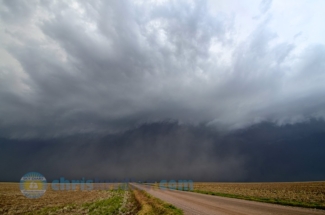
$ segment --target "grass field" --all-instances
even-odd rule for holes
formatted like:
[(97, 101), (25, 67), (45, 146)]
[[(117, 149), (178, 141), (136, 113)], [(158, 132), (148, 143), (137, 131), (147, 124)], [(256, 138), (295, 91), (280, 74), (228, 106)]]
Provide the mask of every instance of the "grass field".
[(272, 203), (278, 204), (295, 206), (313, 208), (325, 209), (325, 182), (285, 182), (281, 183), (194, 183), (194, 192), (227, 197), (244, 199), (249, 200)]
[(49, 185), (45, 194), (41, 198), (35, 199), (29, 199), (22, 195), (18, 183), (0, 183), (0, 214), (136, 214), (137, 209), (139, 208), (130, 191), (118, 190), (101, 190), (83, 191), (79, 190), (75, 191), (53, 191)]
[(151, 196), (143, 191), (118, 189), (83, 191), (79, 190), (73, 191), (53, 191), (49, 185), (45, 194), (41, 198), (35, 199), (29, 199), (22, 195), (19, 187), (19, 183), (0, 183), (0, 214), (36, 214), (40, 215), (51, 214), (98, 214), (113, 215), (117, 214), (122, 215), (132, 215), (136, 214), (145, 215), (161, 214), (178, 215), (183, 214), (180, 210), (171, 205), (167, 204), (160, 200)]

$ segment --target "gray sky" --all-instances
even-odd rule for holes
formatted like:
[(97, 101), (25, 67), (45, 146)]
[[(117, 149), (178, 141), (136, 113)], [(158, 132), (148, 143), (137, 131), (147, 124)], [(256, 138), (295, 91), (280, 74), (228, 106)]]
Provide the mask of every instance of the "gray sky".
[(1, 0), (0, 7), (0, 132), (1, 137), (19, 138), (58, 137), (83, 133), (110, 133), (128, 129), (142, 124), (170, 120), (192, 125), (203, 124), (224, 129), (238, 129), (264, 121), (269, 121), (281, 125), (307, 121), (311, 118), (325, 119), (325, 26), (324, 1), (282, 0), (244, 1), (122, 1), (25, 1)]
[(122, 0), (100, 1), (0, 0), (0, 173), (0, 181), (16, 181), (27, 172), (36, 171), (44, 174), (49, 180), (63, 176), (67, 178), (96, 177), (107, 179), (121, 178), (150, 179), (191, 179), (197, 181), (276, 181), (325, 180), (325, 120), (325, 17), (323, 0), (271, 0), (167, 1), (128, 1)]

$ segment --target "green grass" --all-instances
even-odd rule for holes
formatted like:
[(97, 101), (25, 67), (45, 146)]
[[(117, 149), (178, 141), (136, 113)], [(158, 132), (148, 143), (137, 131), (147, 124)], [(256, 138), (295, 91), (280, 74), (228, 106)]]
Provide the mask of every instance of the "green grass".
[(91, 203), (86, 203), (82, 205), (82, 207), (87, 209), (88, 210), (88, 214), (95, 215), (105, 214), (109, 215), (118, 214), (119, 211), (122, 206), (123, 200), (123, 193), (125, 193), (121, 190), (112, 190), (112, 197), (107, 199), (102, 200)]
[(291, 201), (281, 199), (273, 198), (263, 198), (257, 197), (247, 196), (232, 194), (222, 193), (209, 191), (195, 190), (191, 191), (193, 192), (217, 196), (232, 198), (247, 200), (260, 202), (277, 204), (282, 205), (299, 207), (310, 208), (322, 209), (325, 210), (325, 208), (323, 205), (315, 203), (310, 203), (295, 201), (291, 200)]

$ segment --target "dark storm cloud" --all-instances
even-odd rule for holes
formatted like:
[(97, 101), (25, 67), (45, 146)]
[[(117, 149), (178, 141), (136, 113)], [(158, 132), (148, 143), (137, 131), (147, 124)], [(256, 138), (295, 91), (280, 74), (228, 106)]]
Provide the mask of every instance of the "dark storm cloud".
[[(274, 8), (284, 9), (276, 1), (262, 0), (256, 7), (258, 18), (239, 6), (239, 15), (221, 11), (217, 13), (210, 12), (213, 5), (208, 1), (97, 1), (67, 2), (45, 1), (5, 1), (0, 2), (0, 41), (0, 173), (0, 180), (16, 181), (28, 171), (39, 171), (51, 180), (62, 176), (74, 179), (79, 177), (154, 179), (176, 179), (245, 181), (324, 180), (324, 155), (325, 77), (325, 45), (319, 41), (303, 42), (308, 28), (292, 30), (292, 36), (284, 35), (283, 23), (288, 24), (283, 18), (274, 29)], [(244, 19), (246, 12), (251, 20)], [(223, 7), (214, 1), (218, 9)]]
[(289, 181), (324, 180), (325, 174), (325, 161), (323, 144), (325, 140), (325, 125), (323, 121), (314, 120), (307, 123), (300, 123), (293, 125), (279, 126), (269, 123), (261, 123), (248, 128), (225, 134), (202, 126), (189, 126), (171, 122), (147, 124), (120, 134), (108, 135), (104, 137), (81, 135), (65, 138), (58, 138), (50, 140), (18, 140), (0, 139), (0, 168), (1, 174), (0, 181), (18, 181), (26, 172), (37, 171), (43, 174), (49, 181), (63, 177), (76, 180), (80, 178), (108, 180), (131, 178), (135, 180), (190, 179), (197, 181)]
[[(321, 44), (301, 48), (298, 43), (291, 41), (276, 42), (278, 34), (269, 28), (269, 23), (272, 17), (261, 17), (261, 21), (246, 38), (239, 38), (234, 18), (224, 13), (211, 15), (206, 1), (195, 2), (179, 1), (149, 3), (124, 1), (59, 2), (51, 1), (36, 1), (32, 4), (25, 1), (1, 1), (1, 24), (4, 30), (0, 35), (3, 42), (1, 46), (0, 124), (1, 136), (16, 138), (57, 137), (85, 133), (109, 133), (128, 129), (143, 123), (170, 119), (195, 125), (201, 123), (228, 129), (240, 128), (266, 120), (280, 124), (295, 123), (305, 121), (311, 118), (324, 118), (324, 95), (325, 47)], [(263, 1), (260, 6), (262, 14), (271, 9), (271, 1)]]

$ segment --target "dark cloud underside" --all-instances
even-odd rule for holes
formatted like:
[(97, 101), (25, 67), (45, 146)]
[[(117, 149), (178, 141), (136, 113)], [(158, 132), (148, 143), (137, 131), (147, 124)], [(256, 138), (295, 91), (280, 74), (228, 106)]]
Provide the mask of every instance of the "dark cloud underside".
[(50, 180), (62, 177), (73, 179), (83, 178), (109, 180), (131, 178), (135, 180), (190, 179), (197, 181), (287, 181), (324, 180), (325, 174), (325, 161), (323, 144), (325, 140), (325, 124), (321, 121), (311, 121), (313, 122), (280, 127), (273, 124), (265, 123), (259, 124), (249, 128), (226, 134), (216, 132), (205, 127), (196, 127), (180, 125), (176, 123), (163, 123), (147, 124), (122, 134), (103, 137), (77, 136), (69, 138), (62, 138), (51, 140), (0, 140), (0, 171), (7, 174), (2, 174), (0, 180), (15, 181), (19, 180), (26, 172), (35, 171), (41, 172)]

